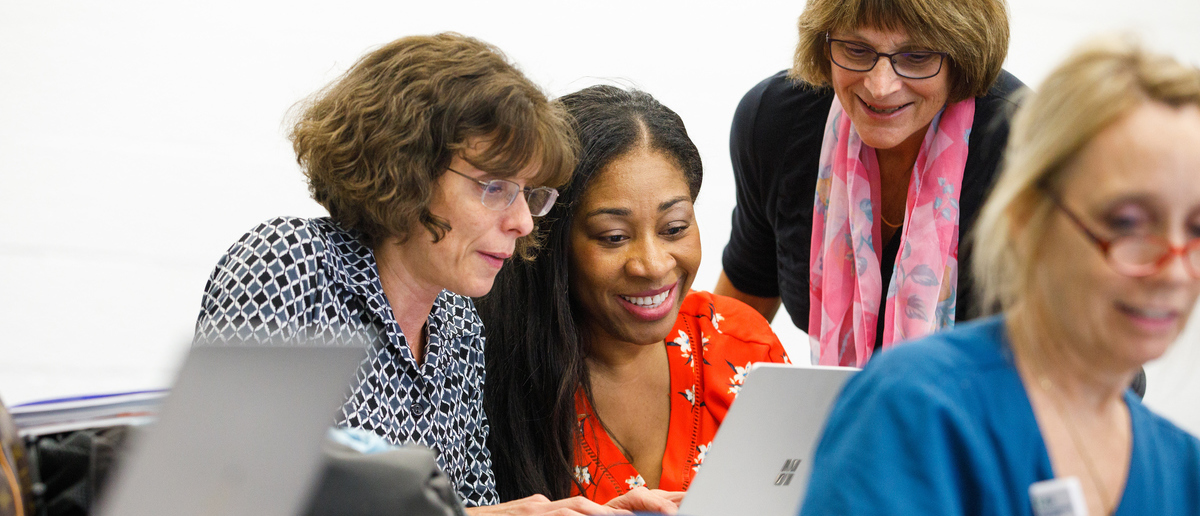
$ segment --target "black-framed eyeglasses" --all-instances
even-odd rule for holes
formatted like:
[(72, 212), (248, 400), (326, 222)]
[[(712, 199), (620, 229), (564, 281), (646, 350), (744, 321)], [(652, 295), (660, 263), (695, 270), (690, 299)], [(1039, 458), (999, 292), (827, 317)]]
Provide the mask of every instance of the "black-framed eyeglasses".
[(448, 167), (449, 171), (477, 183), (482, 189), (481, 201), (484, 206), (492, 210), (501, 211), (507, 209), (514, 201), (518, 193), (523, 193), (525, 197), (531, 216), (540, 217), (548, 213), (558, 196), (558, 192), (555, 188), (543, 187), (522, 187), (516, 183), (505, 179), (495, 179), (488, 181), (480, 180)]
[(1077, 214), (1065, 206), (1059, 197), (1048, 190), (1047, 195), (1058, 208), (1099, 248), (1109, 264), (1117, 273), (1132, 277), (1143, 277), (1158, 273), (1173, 257), (1178, 256), (1183, 260), (1185, 267), (1193, 278), (1200, 279), (1200, 238), (1193, 238), (1182, 246), (1175, 247), (1166, 239), (1158, 235), (1139, 235), (1121, 236), (1111, 239), (1104, 239), (1088, 228)]
[(948, 53), (933, 51), (912, 51), (892, 53), (882, 53), (862, 44), (850, 41), (831, 38), (828, 32), (826, 38), (829, 53), (832, 63), (844, 69), (856, 72), (867, 72), (873, 69), (880, 57), (887, 57), (896, 75), (910, 79), (925, 79), (937, 76)]

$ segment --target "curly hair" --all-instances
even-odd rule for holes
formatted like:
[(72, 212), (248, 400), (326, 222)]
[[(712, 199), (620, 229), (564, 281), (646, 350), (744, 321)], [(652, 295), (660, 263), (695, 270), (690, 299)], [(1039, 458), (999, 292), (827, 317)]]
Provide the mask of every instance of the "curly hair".
[(950, 88), (948, 101), (953, 102), (985, 95), (998, 76), (1007, 54), (1009, 39), (1008, 13), (1004, 0), (809, 0), (798, 21), (799, 39), (789, 77), (795, 80), (819, 87), (829, 86), (831, 82), (831, 62), (827, 52), (826, 33), (865, 27), (891, 30), (904, 29), (914, 44), (933, 50), (948, 52), (949, 58)]
[[(574, 165), (577, 146), (565, 112), (524, 76), (495, 46), (459, 34), (444, 33), (431, 36), (414, 36), (398, 39), (362, 57), (341, 77), (300, 104), (290, 137), (298, 160), (307, 178), (311, 195), (342, 227), (359, 231), (367, 245), (373, 246), (392, 236), (405, 243), (421, 224), (437, 243), (451, 228), (447, 221), (433, 215), (429, 209), (438, 181), (455, 154), (495, 177), (509, 178), (532, 166), (538, 169), (530, 184), (557, 187), (567, 183)], [(528, 236), (518, 242), (518, 252), (525, 256), (534, 242)]]

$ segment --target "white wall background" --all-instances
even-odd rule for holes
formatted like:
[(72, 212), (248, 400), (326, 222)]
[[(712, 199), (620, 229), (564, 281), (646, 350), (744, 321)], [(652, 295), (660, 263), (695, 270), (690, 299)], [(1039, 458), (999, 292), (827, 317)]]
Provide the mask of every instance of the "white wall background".
[[(557, 96), (606, 79), (637, 85), (681, 113), (706, 162), (706, 182), (698, 203), (705, 255), (696, 288), (715, 285), (734, 200), (727, 146), (730, 117), (741, 95), (760, 79), (789, 65), (801, 0), (748, 2), (617, 0), (584, 3), (523, 0), (514, 2), (254, 1), (211, 0), (194, 6), (160, 1), (6, 0), (0, 4), (0, 395), (10, 404), (47, 397), (167, 385), (189, 340), (206, 278), (225, 248), (256, 223), (276, 215), (321, 216), (324, 211), (309, 198), (285, 136), (284, 115), (291, 105), (335, 78), (365, 51), (404, 35), (452, 30), (484, 39), (504, 49), (533, 80)], [(1084, 36), (1103, 30), (1126, 29), (1190, 62), (1200, 63), (1200, 0), (1010, 0), (1012, 36), (1007, 68), (1032, 86)], [(1200, 380), (1189, 380), (1200, 363), (1200, 325), (1197, 320), (1169, 356), (1151, 366), (1148, 401), (1196, 433), (1200, 430)], [(774, 325), (800, 358), (807, 355), (805, 344), (782, 311)]]

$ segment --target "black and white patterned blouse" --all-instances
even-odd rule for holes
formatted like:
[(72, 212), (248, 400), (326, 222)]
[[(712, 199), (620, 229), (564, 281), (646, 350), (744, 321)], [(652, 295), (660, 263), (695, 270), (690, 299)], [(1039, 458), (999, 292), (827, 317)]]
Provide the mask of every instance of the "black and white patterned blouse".
[(256, 227), (234, 244), (218, 263), (206, 287), (196, 331), (196, 341), (216, 344), (249, 339), (288, 343), (316, 338), (369, 343), (368, 353), (356, 376), (351, 396), (343, 405), (338, 425), (367, 429), (396, 444), (419, 443), (432, 449), (438, 454), (438, 465), (448, 474), (467, 506), (490, 505), (499, 503), (486, 442), (488, 425), (482, 406), (484, 363), (482, 326), (471, 300), (442, 290), (428, 319), (428, 341), (424, 363), (418, 366), (384, 295), (373, 253), (351, 232), (343, 229), (330, 219), (275, 218)]

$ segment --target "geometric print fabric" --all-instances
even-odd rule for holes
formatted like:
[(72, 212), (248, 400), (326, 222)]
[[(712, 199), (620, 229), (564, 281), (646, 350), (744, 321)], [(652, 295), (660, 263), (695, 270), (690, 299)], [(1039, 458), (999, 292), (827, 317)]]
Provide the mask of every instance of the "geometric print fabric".
[(418, 443), (435, 451), (439, 467), (449, 476), (467, 507), (499, 504), (486, 443), (488, 424), (482, 406), (484, 367), (482, 324), (470, 299), (442, 290), (427, 320), (428, 340), (424, 362), (418, 366), (384, 295), (372, 251), (362, 244), (357, 234), (343, 229), (330, 219), (275, 218), (256, 227), (241, 238), (221, 257), (206, 286), (195, 334), (195, 345), (228, 345), (246, 340), (290, 345), (315, 340), (330, 343), (367, 346), (367, 356), (356, 373), (350, 395), (342, 407), (337, 425), (369, 430), (395, 444)]

